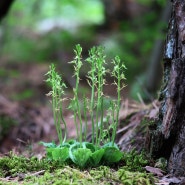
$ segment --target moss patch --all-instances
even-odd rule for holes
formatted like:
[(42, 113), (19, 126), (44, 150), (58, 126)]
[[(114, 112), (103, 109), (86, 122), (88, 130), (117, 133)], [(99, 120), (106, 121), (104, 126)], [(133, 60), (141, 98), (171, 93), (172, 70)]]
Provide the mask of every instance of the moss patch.
[[(142, 167), (145, 164), (146, 160), (142, 161), (140, 156), (134, 153), (132, 159), (131, 158), (131, 154), (124, 157), (122, 162), (126, 166), (121, 166), (116, 169), (106, 166), (101, 166), (97, 168), (93, 168), (84, 170), (80, 170), (72, 166), (68, 166), (62, 163), (49, 161), (45, 159), (39, 160), (36, 157), (28, 158), (21, 156), (16, 156), (12, 154), (6, 157), (0, 158), (0, 184), (10, 184), (15, 185), (20, 184), (31, 185), (35, 184), (39, 185), (48, 184), (53, 184), (55, 185), (62, 184), (66, 185), (71, 184), (104, 184), (108, 185), (109, 184), (139, 185), (150, 185), (154, 184), (154, 178), (151, 174), (147, 174)], [(134, 160), (135, 161), (133, 169), (131, 166), (131, 160)]]

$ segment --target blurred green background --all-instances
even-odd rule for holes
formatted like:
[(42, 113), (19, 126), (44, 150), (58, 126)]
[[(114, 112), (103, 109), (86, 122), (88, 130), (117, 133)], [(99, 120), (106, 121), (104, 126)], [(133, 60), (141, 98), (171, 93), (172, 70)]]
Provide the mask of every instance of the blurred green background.
[[(11, 76), (15, 77), (19, 76), (19, 71), (15, 69), (7, 71), (5, 66), (10, 65), (25, 65), (28, 69), (31, 64), (46, 64), (48, 67), (51, 62), (55, 62), (71, 88), (74, 84), (72, 77), (72, 67), (67, 63), (75, 57), (73, 50), (76, 44), (80, 43), (83, 48), (83, 55), (85, 59), (88, 55), (88, 50), (95, 45), (104, 45), (107, 58), (107, 63), (111, 66), (111, 60), (118, 54), (128, 69), (125, 71), (127, 88), (126, 96), (131, 98), (138, 99), (138, 93), (143, 99), (150, 100), (157, 97), (157, 90), (159, 89), (162, 76), (161, 73), (162, 49), (169, 17), (170, 7), (165, 0), (51, 0), (15, 0), (8, 14), (3, 20), (0, 25), (0, 58), (1, 64), (0, 75), (1, 79), (6, 80), (5, 76)], [(28, 88), (20, 94), (14, 96), (14, 99), (19, 100), (20, 96), (26, 98), (35, 93), (34, 90)], [(87, 70), (85, 67), (81, 73), (82, 80), (85, 76)]]

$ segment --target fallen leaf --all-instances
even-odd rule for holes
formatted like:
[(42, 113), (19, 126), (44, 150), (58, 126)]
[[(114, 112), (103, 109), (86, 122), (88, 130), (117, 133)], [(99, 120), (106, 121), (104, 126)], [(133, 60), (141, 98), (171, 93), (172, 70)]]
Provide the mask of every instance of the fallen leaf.
[(155, 175), (159, 176), (163, 176), (163, 173), (166, 173), (164, 171), (158, 168), (153, 167), (149, 166), (147, 166), (145, 167), (146, 171), (147, 171), (154, 174)]

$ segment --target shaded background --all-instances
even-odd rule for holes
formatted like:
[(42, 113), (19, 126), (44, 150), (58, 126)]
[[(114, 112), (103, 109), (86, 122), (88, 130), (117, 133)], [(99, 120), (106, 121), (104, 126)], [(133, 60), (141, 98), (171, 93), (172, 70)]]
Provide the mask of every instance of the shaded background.
[[(38, 141), (42, 139), (50, 141), (56, 140), (54, 127), (48, 99), (45, 95), (50, 89), (44, 82), (45, 78), (44, 74), (47, 72), (50, 63), (55, 63), (60, 74), (62, 74), (68, 86), (67, 95), (71, 96), (71, 90), (75, 83), (72, 77), (73, 73), (73, 69), (69, 62), (73, 59), (74, 55), (73, 49), (78, 42), (83, 48), (83, 54), (84, 60), (88, 55), (88, 50), (95, 45), (103, 45), (107, 56), (107, 61), (108, 67), (111, 67), (111, 60), (118, 54), (128, 69), (125, 72), (127, 86), (122, 93), (123, 100), (127, 98), (139, 100), (138, 96), (145, 101), (151, 101), (157, 97), (157, 92), (160, 86), (161, 78), (161, 63), (164, 37), (167, 29), (167, 25), (170, 14), (170, 5), (164, 0), (66, 0), (59, 1), (41, 0), (15, 0), (12, 5), (7, 15), (2, 21), (0, 25), (0, 106), (0, 140), (1, 144), (0, 151), (5, 152), (18, 145), (22, 145), (31, 146), (32, 141)], [(87, 86), (85, 77), (88, 67), (86, 64), (81, 72), (82, 92), (88, 92), (89, 88)], [(105, 94), (112, 96), (116, 95), (111, 86), (105, 86)], [(70, 115), (66, 110), (66, 117), (70, 126)], [(107, 76), (107, 83), (111, 85), (112, 81), (110, 76)], [(71, 129), (70, 136), (75, 136), (73, 129)]]

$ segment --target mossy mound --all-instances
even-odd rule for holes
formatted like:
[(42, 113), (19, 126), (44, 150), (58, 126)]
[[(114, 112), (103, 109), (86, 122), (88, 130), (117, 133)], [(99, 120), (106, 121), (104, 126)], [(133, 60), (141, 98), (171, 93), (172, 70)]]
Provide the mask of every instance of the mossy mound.
[[(68, 166), (62, 163), (49, 161), (44, 158), (41, 160), (37, 159), (36, 157), (28, 158), (21, 156), (17, 156), (10, 154), (12, 155), (0, 158), (0, 185), (3, 184), (19, 185), (17, 184), (32, 185), (51, 184), (56, 185), (63, 184), (61, 185), (75, 184), (73, 185), (83, 184), (87, 185), (100, 184), (113, 184), (136, 185), (150, 185), (154, 184), (154, 177), (150, 174), (147, 173), (141, 168), (144, 163), (141, 159), (141, 163), (137, 162), (139, 165), (137, 169), (136, 162), (134, 163), (135, 167), (127, 166), (131, 162), (124, 161), (128, 159), (130, 160), (132, 156), (126, 157), (122, 161), (124, 165), (119, 167), (115, 167), (118, 169), (113, 169), (112, 167), (102, 166), (95, 168), (80, 170), (73, 166)], [(132, 157), (136, 161), (139, 157)], [(139, 172), (138, 169), (142, 169)]]

